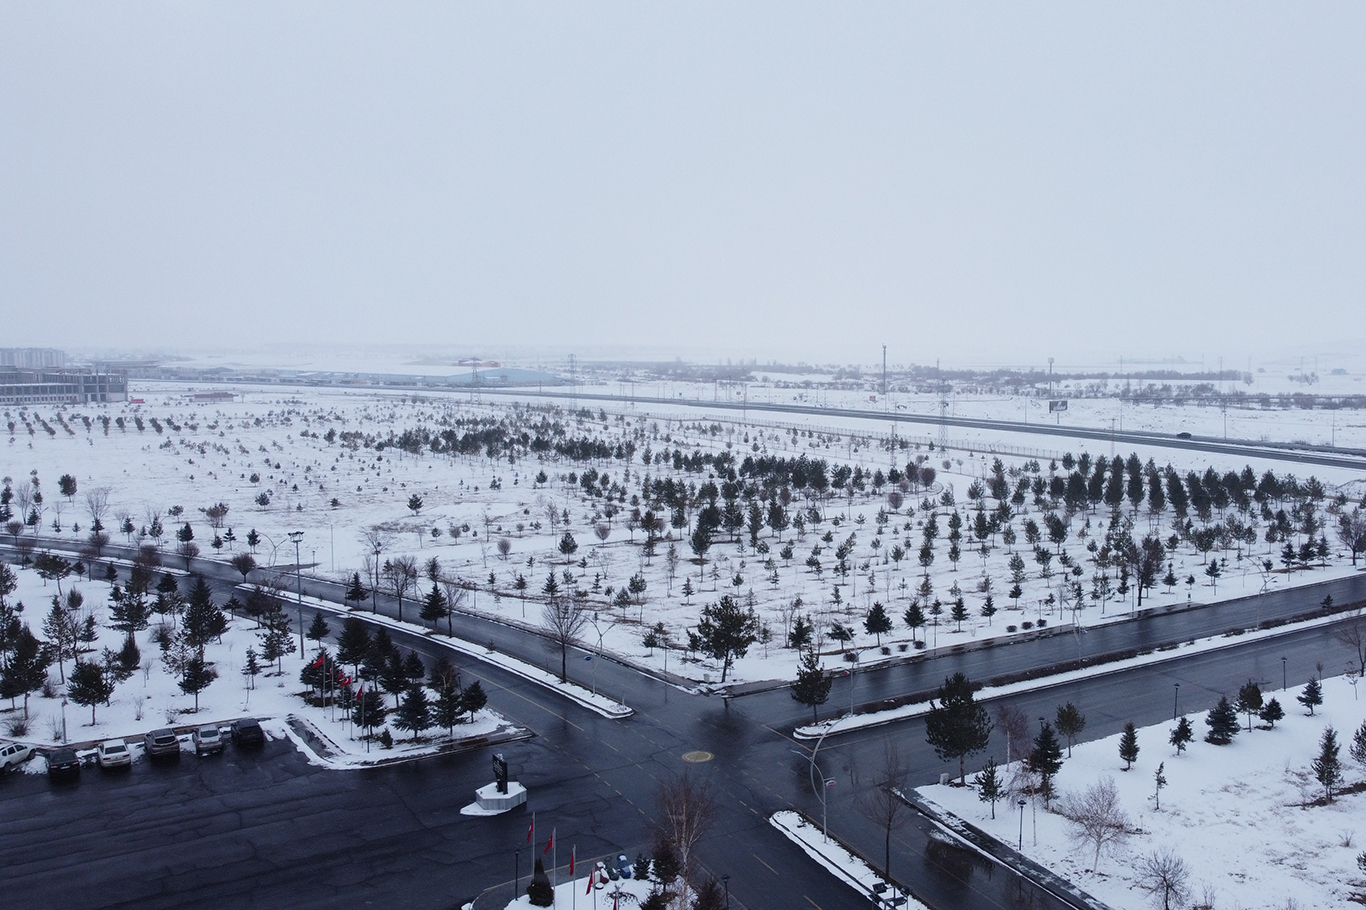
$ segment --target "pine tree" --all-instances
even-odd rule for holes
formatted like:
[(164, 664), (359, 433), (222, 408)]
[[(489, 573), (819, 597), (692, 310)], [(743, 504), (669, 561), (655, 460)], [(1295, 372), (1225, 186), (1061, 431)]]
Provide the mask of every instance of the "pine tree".
[(438, 687), (437, 696), (432, 705), (432, 719), (435, 726), (446, 728), (449, 735), (453, 736), (453, 727), (460, 722), (460, 716), (463, 710), (462, 692), (454, 683), (453, 677), (447, 684)]
[(1284, 712), (1277, 699), (1273, 697), (1262, 707), (1259, 713), (1259, 718), (1273, 728), (1276, 722), (1284, 717)]
[(369, 595), (369, 591), (366, 589), (361, 580), (358, 572), (355, 572), (348, 586), (344, 595), (344, 600), (355, 605), (353, 609), (358, 608)]
[(960, 766), (960, 783), (965, 781), (965, 758), (986, 748), (992, 728), (992, 723), (985, 707), (975, 702), (972, 685), (965, 675), (959, 672), (947, 678), (937, 692), (937, 701), (931, 701), (926, 721), (926, 739), (941, 760), (947, 761), (957, 758)]
[(425, 598), (420, 611), (420, 619), (431, 622), (434, 631), (437, 622), (448, 614), (449, 610), (446, 600), (438, 585), (433, 583), (431, 590)]
[(919, 628), (925, 627), (927, 621), (923, 610), (918, 600), (913, 600), (903, 615), (903, 620), (912, 632), (913, 640), (916, 640), (916, 633)]
[(1222, 696), (1216, 706), (1209, 711), (1205, 723), (1211, 728), (1205, 738), (1206, 743), (1218, 745), (1228, 745), (1240, 731), (1241, 726), (1234, 708), (1229, 702), (1226, 696)]
[(554, 904), (554, 893), (540, 857), (536, 857), (532, 878), (527, 888), (527, 894), (529, 902), (532, 906), (549, 907)]
[(1057, 708), (1055, 723), (1057, 730), (1066, 738), (1068, 746), (1068, 757), (1071, 758), (1071, 752), (1075, 739), (1084, 729), (1086, 725), (1086, 718), (1073, 703), (1069, 702)]
[(1303, 692), (1297, 698), (1300, 704), (1307, 708), (1309, 715), (1313, 716), (1315, 707), (1323, 704), (1322, 687), (1317, 677), (1311, 677), (1305, 686)]
[(199, 711), (199, 693), (209, 686), (217, 677), (217, 672), (206, 664), (203, 658), (197, 655), (187, 660), (177, 683), (178, 687), (186, 694), (193, 694), (195, 701), (194, 713)]
[(1334, 790), (1343, 780), (1343, 771), (1339, 753), (1339, 746), (1334, 728), (1330, 724), (1323, 732), (1320, 742), (1320, 752), (1310, 765), (1317, 780), (1325, 789), (1325, 799), (1329, 802), (1333, 802)]
[(813, 648), (808, 648), (803, 654), (798, 668), (796, 680), (791, 684), (792, 698), (801, 704), (811, 707), (813, 711), (813, 724), (818, 720), (817, 708), (827, 701), (834, 679), (827, 676), (821, 667), (819, 658)]
[(246, 651), (244, 665), (241, 674), (247, 677), (247, 687), (249, 690), (254, 688), (254, 683), (255, 677), (261, 673), (261, 669), (255, 649), (249, 646)]
[(432, 723), (430, 705), (427, 698), (425, 688), (415, 685), (408, 689), (394, 717), (393, 723), (398, 729), (412, 731), (414, 743), (420, 733), (431, 727)]
[(0, 695), (12, 699), (22, 695), (24, 702), (24, 718), (28, 719), (28, 706), (30, 693), (40, 688), (47, 679), (47, 669), (51, 661), (49, 649), (33, 635), (27, 624), (23, 624), (12, 643), (5, 663), (0, 672)]
[(316, 644), (320, 644), (328, 635), (330, 631), (330, 627), (320, 611), (315, 611), (309, 627), (305, 633), (305, 637)]
[(461, 699), (461, 706), (472, 718), (487, 705), (487, 696), (480, 682), (476, 679), (464, 692)]
[(1263, 697), (1259, 686), (1250, 680), (1246, 684), (1240, 687), (1235, 704), (1238, 712), (1246, 715), (1249, 733), (1252, 729), (1252, 718), (1253, 714), (1259, 713), (1263, 706)]
[(998, 771), (998, 767), (992, 757), (975, 777), (974, 782), (978, 789), (979, 800), (990, 804), (991, 810), (991, 817), (995, 819), (994, 808), (996, 802), (1003, 798), (1005, 794)]
[(991, 620), (997, 612), (992, 595), (988, 594), (980, 611), (982, 616), (987, 619), (989, 627), (991, 624)]
[(1363, 722), (1354, 733), (1349, 750), (1350, 757), (1359, 765), (1366, 769), (1366, 721)]
[(1160, 792), (1168, 783), (1164, 773), (1165, 763), (1161, 761), (1154, 775), (1155, 787), (1155, 791), (1154, 798), (1156, 811), (1160, 811)]
[(962, 622), (968, 618), (969, 614), (962, 597), (959, 597), (954, 600), (950, 613), (951, 617), (956, 623), (956, 631), (961, 631)]
[(1169, 743), (1176, 748), (1178, 755), (1185, 751), (1186, 747), (1193, 741), (1193, 729), (1188, 717), (1182, 716), (1179, 720), (1177, 727), (1170, 732)]
[(1126, 762), (1125, 771), (1130, 770), (1133, 764), (1137, 760), (1140, 750), (1137, 739), (1136, 727), (1132, 721), (1127, 721), (1124, 726), (1119, 743), (1119, 757)]
[(278, 607), (266, 613), (260, 619), (262, 629), (259, 635), (261, 641), (262, 657), (267, 663), (273, 662), (277, 663), (277, 672), (283, 673), (282, 662), (283, 656), (294, 653), (296, 649), (288, 617)]
[(205, 645), (210, 641), (222, 635), (227, 627), (227, 620), (221, 610), (213, 601), (210, 589), (202, 576), (196, 576), (184, 615), (182, 632), (188, 645), (196, 649), (202, 660)]
[(880, 648), (880, 635), (892, 631), (893, 624), (882, 603), (874, 602), (863, 624), (866, 632), (876, 636), (878, 645)]
[(370, 634), (364, 622), (353, 617), (349, 617), (343, 620), (342, 630), (337, 642), (338, 651), (337, 655), (339, 662), (352, 665), (355, 676), (360, 677), (360, 665), (365, 659), (371, 644)]
[(385, 721), (388, 712), (383, 693), (371, 685), (364, 685), (352, 708), (352, 720), (358, 727), (371, 731)]
[(95, 724), (95, 709), (98, 704), (109, 700), (115, 688), (114, 682), (99, 664), (77, 660), (73, 667), (72, 675), (68, 678), (67, 695), (69, 699), (79, 705), (92, 707), (91, 726)]
[(1034, 745), (1025, 763), (1027, 770), (1040, 776), (1040, 790), (1047, 806), (1052, 794), (1052, 779), (1060, 770), (1063, 763), (1061, 746), (1057, 739), (1052, 726), (1045, 721), (1034, 741)]

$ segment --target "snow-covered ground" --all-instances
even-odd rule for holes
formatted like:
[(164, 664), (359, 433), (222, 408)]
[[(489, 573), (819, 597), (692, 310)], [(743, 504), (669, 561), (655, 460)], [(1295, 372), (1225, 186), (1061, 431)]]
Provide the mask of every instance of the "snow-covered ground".
[(879, 885), (884, 886), (883, 897), (906, 897), (906, 902), (900, 905), (910, 910), (924, 910), (926, 905), (912, 897), (902, 895), (888, 886), (884, 879), (865, 862), (832, 839), (825, 836), (816, 825), (808, 823), (798, 812), (780, 810), (769, 819), (772, 825), (806, 852), (810, 858), (825, 868), (865, 898), (869, 897)]
[[(1024, 632), (1025, 622), (1096, 624), (1133, 610), (1136, 598), (1117, 594), (1117, 569), (1109, 569), (1109, 593), (1095, 600), (1089, 547), (1105, 535), (1105, 510), (1072, 517), (1063, 547), (1082, 567), (1086, 596), (1077, 611), (1064, 604), (1059, 561), (1047, 579), (1024, 540), (1026, 520), (1042, 521), (1044, 511), (1029, 501), (1011, 519), (1019, 543), (1010, 547), (994, 534), (985, 557), (974, 546), (967, 489), (990, 471), (991, 459), (979, 451), (930, 451), (926, 440), (890, 453), (885, 423), (844, 419), (828, 429), (793, 421), (627, 405), (568, 413), (553, 404), (536, 411), (509, 399), (471, 400), (471, 395), (242, 386), (235, 401), (196, 402), (184, 386), (148, 382), (133, 387), (146, 404), (7, 410), (15, 429), (0, 449), (0, 470), (16, 485), (40, 481), (43, 531), (77, 543), (88, 534), (87, 492), (108, 489), (106, 525), (116, 542), (152, 542), (140, 534), (159, 520), (167, 563), (174, 565), (175, 532), (188, 522), (202, 557), (224, 560), (246, 549), (249, 531), (258, 532), (256, 580), (294, 568), (290, 531), (303, 531), (299, 555), (308, 573), (340, 581), (364, 570), (367, 530), (385, 537), (382, 561), (410, 555), (421, 565), (432, 557), (471, 588), (464, 608), (538, 626), (545, 578), (554, 573), (562, 589), (583, 588), (593, 620), (583, 633), (585, 644), (704, 685), (719, 683), (723, 670), (716, 661), (686, 649), (702, 606), (728, 593), (757, 611), (761, 639), (727, 671), (727, 682), (792, 678), (798, 655), (783, 644), (797, 614), (815, 624), (827, 667), (844, 667), (843, 649), (828, 636), (837, 621), (851, 628), (861, 666), (909, 652), (919, 642), (933, 648)], [(798, 491), (787, 512), (818, 506), (823, 521), (777, 533), (763, 528), (757, 548), (721, 532), (700, 565), (688, 545), (690, 526), (666, 527), (652, 558), (643, 551), (644, 534), (631, 518), (645, 478), (702, 486), (711, 473), (640, 461), (645, 450), (811, 457), (882, 472), (920, 455), (938, 472), (933, 490), (910, 489), (897, 510), (888, 503), (890, 486), (810, 501)], [(1227, 550), (1223, 574), (1215, 581), (1205, 574), (1207, 560), (1185, 541), (1170, 555), (1176, 586), (1154, 586), (1144, 606), (1204, 602), (1321, 580), (1352, 571), (1329, 530), (1334, 553), (1326, 567), (1265, 571), (1262, 559), (1278, 560), (1280, 547), (1263, 542)], [(511, 416), (514, 430), (531, 431), (544, 420), (570, 438), (633, 446), (636, 456), (572, 459), (547, 453), (491, 460), (481, 447), (462, 456), (373, 447), (408, 430), (466, 432)], [(942, 601), (943, 615), (913, 633), (901, 617), (927, 576), (931, 593), (922, 602)], [(1184, 471), (1212, 466), (1200, 454), (1147, 447), (1138, 454)], [(959, 561), (949, 559), (946, 527), (954, 509), (938, 502), (950, 490), (965, 521)], [(925, 523), (933, 512), (939, 528), (933, 563), (924, 572), (916, 560)], [(885, 605), (895, 628), (881, 635), (866, 632), (862, 623), (874, 600)], [(1363, 489), (1354, 471), (1318, 471), (1327, 486), (1342, 484), (1355, 500)], [(1140, 512), (1133, 533), (1170, 535), (1170, 513), (1151, 519)], [(1019, 552), (1027, 561), (1019, 599), (1010, 598), (1010, 557)], [(849, 576), (836, 577), (834, 552), (853, 536)], [(1013, 482), (1039, 458), (1002, 454)], [(65, 473), (77, 479), (80, 490), (69, 500), (58, 493), (57, 479)], [(203, 511), (218, 502), (229, 506), (220, 528), (212, 528)], [(645, 632), (660, 624), (671, 648), (645, 646)], [(646, 586), (621, 605), (620, 593), (634, 575)], [(961, 595), (968, 613), (961, 623), (949, 618), (952, 602)], [(578, 548), (568, 560), (557, 547), (567, 529)], [(584, 471), (596, 472), (600, 484), (591, 496), (581, 483)], [(982, 615), (988, 585), (998, 612), (991, 620)], [(1220, 472), (1244, 467), (1241, 459), (1212, 462)], [(1256, 473), (1285, 466), (1251, 461)], [(819, 573), (806, 563), (818, 548)]]
[[(1354, 763), (1347, 753), (1354, 733), (1366, 718), (1366, 703), (1344, 677), (1323, 682), (1324, 704), (1310, 717), (1295, 700), (1301, 689), (1263, 693), (1278, 700), (1288, 715), (1271, 729), (1244, 729), (1227, 747), (1205, 743), (1204, 713), (1189, 715), (1197, 738), (1181, 756), (1167, 742), (1173, 722), (1138, 728), (1139, 758), (1129, 772), (1118, 755), (1118, 735), (1076, 746), (1055, 781), (1059, 794), (1084, 791), (1103, 779), (1113, 780), (1131, 833), (1123, 842), (1104, 852), (1098, 867), (1092, 869), (1093, 847), (1071, 840), (1069, 821), (1039, 805), (1026, 807), (1023, 816), (1023, 853), (1117, 909), (1152, 907), (1154, 898), (1142, 889), (1142, 859), (1167, 848), (1187, 864), (1190, 900), (1180, 906), (1204, 903), (1214, 907), (1257, 907), (1320, 910), (1343, 907), (1366, 886), (1358, 858), (1366, 844), (1366, 792), (1341, 794), (1328, 804), (1310, 766), (1319, 753), (1320, 738), (1328, 725), (1336, 729), (1347, 786), (1366, 781), (1366, 770)], [(920, 795), (1014, 847), (1020, 839), (1021, 814), (1011, 798), (996, 804), (995, 820), (973, 787), (933, 786), (919, 788)], [(1154, 798), (1159, 763), (1167, 780), (1158, 803)]]

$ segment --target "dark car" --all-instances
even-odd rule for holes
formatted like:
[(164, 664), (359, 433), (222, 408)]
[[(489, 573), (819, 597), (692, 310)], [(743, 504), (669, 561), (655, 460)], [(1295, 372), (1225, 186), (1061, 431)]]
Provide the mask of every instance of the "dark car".
[(144, 743), (146, 754), (151, 758), (167, 757), (178, 758), (181, 752), (180, 740), (174, 730), (167, 728), (152, 731), (144, 735)]
[(47, 772), (50, 778), (58, 778), (79, 776), (82, 766), (82, 762), (74, 750), (69, 748), (57, 748), (47, 755)]
[(1192, 433), (1184, 431), (1176, 433), (1176, 438), (1184, 440), (1188, 440), (1192, 439)]
[(264, 744), (265, 738), (263, 731), (258, 721), (252, 718), (244, 718), (234, 721), (231, 725), (231, 735), (234, 745), (240, 747), (259, 746)]

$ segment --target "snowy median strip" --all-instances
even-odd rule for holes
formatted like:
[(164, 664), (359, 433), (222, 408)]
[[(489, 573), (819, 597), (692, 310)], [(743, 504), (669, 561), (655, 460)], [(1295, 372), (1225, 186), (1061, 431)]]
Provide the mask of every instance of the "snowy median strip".
[[(1239, 635), (1221, 635), (1202, 639), (1167, 650), (1155, 651), (1122, 660), (1100, 664), (1090, 668), (1068, 671), (1049, 676), (992, 687), (984, 687), (975, 694), (982, 701), (1046, 689), (1137, 667), (1161, 663), (1235, 646), (1251, 641), (1263, 640), (1342, 621), (1347, 614), (1335, 614)], [(797, 727), (793, 734), (795, 739), (810, 740), (826, 735), (838, 735), (922, 716), (929, 713), (931, 702), (925, 701), (886, 710), (866, 713)]]
[[(604, 695), (593, 693), (574, 683), (562, 683), (557, 676), (533, 665), (499, 652), (457, 638), (437, 637), (430, 628), (398, 620), (376, 613), (367, 614), (352, 610), (315, 597), (305, 596), (301, 600), (305, 607), (326, 610), (336, 615), (358, 618), (371, 623), (380, 624), (399, 631), (422, 636), (433, 642), (465, 655), (497, 666), (524, 679), (552, 690), (586, 708), (608, 718), (624, 718), (634, 713), (633, 709)], [(251, 591), (251, 585), (237, 585), (238, 590)]]
[[(771, 815), (770, 823), (826, 869), (866, 897), (874, 895), (876, 886), (883, 885), (885, 895), (891, 896), (894, 886), (888, 887), (884, 879), (863, 861), (835, 841), (825, 838), (817, 827), (809, 823), (797, 812), (784, 810)], [(907, 894), (905, 903), (897, 904), (911, 910), (928, 910), (927, 906)]]

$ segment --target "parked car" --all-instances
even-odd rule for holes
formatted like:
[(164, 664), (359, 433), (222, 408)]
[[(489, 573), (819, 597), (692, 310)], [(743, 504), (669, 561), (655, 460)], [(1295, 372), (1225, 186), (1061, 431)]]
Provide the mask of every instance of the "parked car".
[(1189, 432), (1184, 431), (1176, 433), (1176, 438), (1184, 440), (1192, 439), (1192, 434)]
[(181, 751), (179, 738), (171, 728), (164, 728), (148, 732), (144, 737), (144, 742), (146, 753), (151, 758), (166, 757), (178, 757)]
[(82, 762), (74, 750), (66, 747), (61, 747), (47, 754), (47, 772), (50, 778), (56, 778), (70, 776), (79, 776), (82, 766)]
[(265, 737), (262, 729), (258, 721), (252, 718), (243, 718), (233, 722), (230, 731), (233, 744), (239, 747), (259, 746), (265, 743)]
[(29, 760), (35, 751), (32, 747), (21, 743), (12, 743), (0, 747), (0, 771), (4, 771), (18, 766)]
[(221, 752), (224, 746), (223, 738), (218, 725), (205, 725), (196, 729), (193, 735), (193, 740), (196, 752), (200, 755)]
[(97, 761), (100, 767), (105, 769), (130, 766), (132, 762), (131, 754), (123, 740), (111, 740), (100, 743), (97, 747)]

